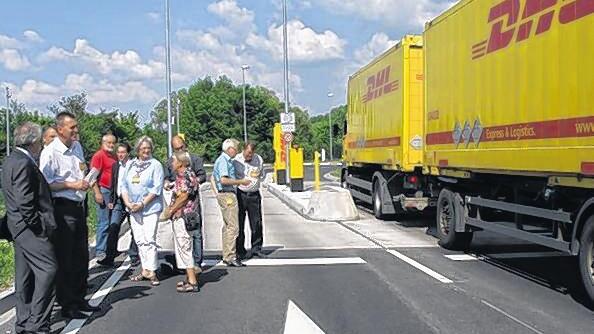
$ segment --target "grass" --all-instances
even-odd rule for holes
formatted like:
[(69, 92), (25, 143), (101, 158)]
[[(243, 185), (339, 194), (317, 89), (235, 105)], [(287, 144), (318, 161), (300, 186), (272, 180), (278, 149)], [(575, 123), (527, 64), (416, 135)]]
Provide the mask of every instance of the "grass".
[[(9, 287), (12, 284), (14, 276), (14, 250), (11, 243), (4, 241), (0, 241), (0, 289)], [(0, 215), (3, 215), (5, 212), (5, 208), (3, 196), (0, 192)]]
[[(0, 241), (0, 289), (9, 287), (12, 285), (14, 278), (14, 250), (12, 244), (5, 241)], [(94, 238), (96, 231), (96, 221), (97, 219), (95, 203), (92, 196), (88, 196), (89, 212), (87, 223), (89, 230), (89, 238)], [(0, 192), (0, 214), (4, 215), (5, 209), (3, 195)]]

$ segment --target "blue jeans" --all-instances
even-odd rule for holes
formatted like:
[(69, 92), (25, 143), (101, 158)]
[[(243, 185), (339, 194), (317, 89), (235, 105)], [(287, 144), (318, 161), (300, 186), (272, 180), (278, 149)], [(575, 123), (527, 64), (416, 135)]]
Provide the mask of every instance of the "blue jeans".
[(203, 259), (203, 243), (202, 230), (202, 226), (199, 227), (199, 228), (192, 232), (193, 244), (193, 256), (196, 267), (200, 267), (202, 263)]
[(107, 241), (109, 232), (110, 220), (109, 214), (109, 210), (106, 203), (108, 203), (111, 195), (111, 191), (109, 189), (101, 187), (100, 191), (103, 197), (103, 204), (96, 204), (97, 212), (97, 220), (96, 243), (95, 252), (96, 256), (101, 255), (106, 255), (107, 249)]

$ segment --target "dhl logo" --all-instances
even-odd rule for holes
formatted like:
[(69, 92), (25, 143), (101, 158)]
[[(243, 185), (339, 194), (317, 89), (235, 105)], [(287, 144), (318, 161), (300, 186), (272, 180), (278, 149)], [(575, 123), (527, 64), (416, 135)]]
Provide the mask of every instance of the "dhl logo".
[(387, 66), (376, 74), (371, 76), (367, 80), (367, 91), (364, 95), (362, 101), (363, 103), (367, 103), (384, 95), (386, 95), (394, 91), (398, 90), (399, 86), (399, 80), (390, 81), (390, 74), (391, 66)]
[(472, 46), (472, 58), (477, 59), (489, 54), (505, 48), (509, 46), (515, 38), (515, 42), (519, 43), (533, 36), (539, 35), (549, 31), (557, 13), (559, 24), (568, 24), (576, 21), (594, 13), (594, 0), (526, 0), (522, 11), (521, 0), (505, 0), (490, 9), (488, 22), (492, 27), (489, 39), (481, 42)]

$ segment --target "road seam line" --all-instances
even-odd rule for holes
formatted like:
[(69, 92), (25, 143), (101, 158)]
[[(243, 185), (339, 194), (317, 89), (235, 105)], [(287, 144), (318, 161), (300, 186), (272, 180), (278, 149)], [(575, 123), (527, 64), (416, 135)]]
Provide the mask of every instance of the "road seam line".
[(492, 309), (496, 311), (510, 319), (530, 330), (536, 333), (540, 334), (544, 334), (544, 333), (540, 331), (526, 323), (515, 317), (511, 315), (499, 308), (487, 302), (488, 301), (481, 300), (482, 303)]
[[(359, 257), (338, 257), (336, 258), (288, 258), (250, 259), (242, 262), (247, 266), (283, 266), (324, 265), (354, 264), (366, 264), (366, 261)], [(207, 260), (203, 261), (204, 266), (214, 267), (225, 266), (224, 262), (217, 260)]]

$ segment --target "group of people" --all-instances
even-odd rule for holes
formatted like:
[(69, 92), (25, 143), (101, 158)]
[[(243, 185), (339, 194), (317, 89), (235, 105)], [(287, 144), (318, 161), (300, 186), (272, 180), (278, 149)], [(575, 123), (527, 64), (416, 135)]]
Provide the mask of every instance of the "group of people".
[[(202, 271), (203, 243), (200, 185), (207, 181), (202, 158), (190, 153), (183, 137), (175, 135), (170, 142), (174, 152), (164, 167), (153, 155), (154, 145), (150, 137), (144, 136), (138, 139), (135, 146), (135, 158), (130, 158), (131, 146), (125, 143), (118, 143), (115, 136), (106, 133), (101, 139), (101, 146), (87, 166), (79, 139), (78, 123), (73, 113), (61, 112), (56, 117), (56, 124), (43, 132), (38, 124), (27, 122), (14, 129), (14, 151), (5, 159), (1, 176), (6, 206), (6, 225), (15, 248), (16, 333), (49, 333), (52, 308), (56, 298), (63, 317), (79, 319), (88, 317), (85, 313), (100, 310), (86, 301), (89, 259), (87, 217), (87, 194), (92, 194), (97, 209), (97, 228), (95, 252), (99, 265), (112, 267), (118, 254), (117, 247), (121, 224), (126, 220), (130, 223), (132, 239), (128, 252), (132, 266), (141, 266), (139, 272), (130, 276), (131, 281), (147, 281), (153, 286), (159, 286), (157, 236), (159, 221), (171, 221), (175, 253), (164, 257), (178, 271), (185, 271), (186, 279), (177, 283), (176, 290), (182, 293), (199, 291), (199, 275)], [(222, 145), (222, 153), (216, 161), (210, 182), (223, 217), (223, 263), (235, 267), (245, 266), (240, 260), (253, 256), (263, 257), (262, 249), (263, 239), (260, 185), (263, 174), (263, 162), (252, 143), (245, 143), (243, 152), (239, 154), (239, 141), (227, 138)], [(246, 251), (244, 232), (246, 213), (249, 218), (251, 230), (251, 253)]]

